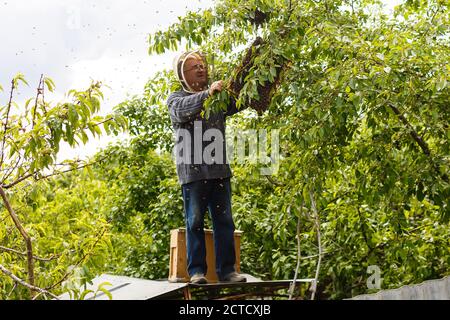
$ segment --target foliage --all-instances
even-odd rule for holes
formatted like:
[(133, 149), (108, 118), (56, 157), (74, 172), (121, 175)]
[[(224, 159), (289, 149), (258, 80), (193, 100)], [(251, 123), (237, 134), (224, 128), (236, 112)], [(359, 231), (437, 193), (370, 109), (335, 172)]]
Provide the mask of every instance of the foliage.
[[(448, 126), (450, 93), (448, 82), (449, 30), (448, 3), (441, 1), (408, 2), (396, 8), (395, 17), (390, 17), (377, 10), (377, 1), (218, 1), (214, 9), (186, 16), (166, 30), (157, 32), (149, 38), (149, 51), (158, 53), (177, 48), (180, 39), (186, 39), (187, 48), (196, 45), (214, 57), (216, 78), (229, 79), (241, 59), (242, 46), (261, 36), (265, 41), (246, 79), (237, 104), (244, 105), (257, 95), (257, 86), (271, 81), (271, 71), (285, 59), (290, 61), (269, 109), (262, 117), (255, 117), (247, 111), (231, 123), (239, 129), (279, 129), (282, 154), (278, 174), (269, 180), (256, 174), (259, 167), (250, 163), (234, 166), (236, 186), (234, 204), (238, 225), (249, 237), (243, 244), (244, 264), (249, 270), (268, 277), (292, 277), (295, 264), (295, 244), (296, 222), (303, 202), (305, 212), (310, 211), (309, 191), (315, 193), (320, 214), (325, 254), (320, 279), (320, 290), (326, 297), (341, 298), (366, 291), (367, 265), (377, 264), (384, 273), (384, 289), (448, 274), (449, 238)], [(303, 254), (307, 256), (317, 254), (315, 234), (310, 220), (301, 216)], [(277, 12), (261, 24), (252, 24), (247, 12), (256, 7), (265, 12), (267, 8)], [(301, 265), (301, 276), (310, 277), (314, 274), (316, 259), (304, 259)], [(227, 95), (210, 102), (207, 107), (211, 108)]]
[(100, 163), (97, 169), (99, 178), (107, 183), (111, 199), (103, 206), (109, 210), (108, 215), (110, 217), (115, 235), (114, 246), (122, 251), (119, 256), (126, 261), (121, 268), (123, 273), (131, 276), (158, 279), (167, 277), (168, 273), (169, 258), (168, 254), (170, 230), (183, 226), (182, 201), (175, 170), (171, 159), (168, 154), (157, 154), (151, 148), (153, 143), (144, 137), (135, 137), (128, 146), (116, 146), (108, 148), (97, 156), (101, 157), (106, 156), (107, 161)]
[(170, 93), (181, 88), (181, 84), (176, 79), (173, 72), (163, 71), (156, 74), (152, 79), (148, 81), (145, 87), (143, 97), (135, 97), (129, 100), (123, 102), (116, 107), (117, 112), (130, 120), (129, 130), (131, 134), (142, 137), (149, 145), (154, 150), (170, 151), (172, 147), (172, 133), (169, 115), (165, 112), (166, 108), (165, 102)]
[[(449, 144), (449, 25), (448, 4), (444, 1), (407, 1), (396, 8), (394, 16), (383, 15), (376, 1), (357, 1), (221, 0), (211, 9), (188, 14), (167, 29), (155, 32), (149, 38), (149, 53), (160, 53), (176, 49), (181, 44), (202, 49), (214, 67), (213, 80), (231, 79), (249, 44), (259, 35), (265, 40), (238, 96), (238, 105), (243, 107), (253, 99), (258, 99), (258, 85), (271, 84), (280, 61), (288, 62), (269, 108), (261, 115), (246, 109), (227, 121), (228, 128), (240, 132), (247, 129), (279, 130), (281, 155), (277, 174), (265, 177), (259, 174), (262, 165), (249, 162), (232, 164), (233, 211), (237, 228), (244, 231), (242, 245), (242, 270), (265, 279), (291, 279), (295, 273), (298, 218), (300, 222), (301, 259), (299, 278), (313, 278), (317, 267), (317, 230), (313, 227), (311, 193), (315, 197), (320, 219), (323, 254), (319, 277), (318, 298), (340, 299), (367, 292), (367, 266), (376, 265), (381, 269), (384, 290), (449, 275), (450, 253), (448, 158)], [(109, 147), (97, 154), (92, 168), (53, 177), (44, 183), (29, 183), (11, 195), (11, 201), (32, 237), (37, 256), (58, 258), (47, 262), (37, 261), (37, 284), (45, 288), (61, 278), (69, 268), (75, 271), (56, 292), (69, 291), (80, 299), (84, 293), (75, 290), (98, 274), (108, 272), (152, 279), (164, 278), (168, 275), (169, 231), (184, 225), (181, 192), (171, 157), (172, 131), (165, 104), (168, 94), (179, 87), (172, 72), (160, 72), (147, 83), (144, 93), (119, 105), (115, 116), (128, 119), (132, 139)], [(0, 244), (19, 248), (22, 242), (3, 210)], [(38, 147), (28, 146), (33, 134), (29, 133), (24, 145), (30, 149), (26, 167), (43, 168), (53, 163)], [(27, 278), (21, 255), (2, 252), (0, 262), (11, 267), (15, 274)], [(1, 282), (0, 297), (27, 298), (25, 288), (15, 288), (11, 278)], [(230, 95), (226, 91), (207, 102), (208, 113), (222, 106)], [(61, 124), (82, 127), (80, 114), (77, 122), (73, 116), (61, 119)], [(51, 148), (54, 137), (52, 129), (42, 129)], [(87, 91), (73, 95), (83, 104)], [(68, 130), (63, 125), (60, 133), (69, 143)], [(38, 108), (40, 123), (45, 119), (43, 108)]]
[[(64, 202), (56, 202), (57, 210), (48, 212), (37, 205), (43, 199), (58, 197), (58, 190), (49, 189), (44, 179), (84, 167), (89, 170), (88, 163), (82, 163), (78, 160), (67, 160), (60, 163), (55, 163), (62, 140), (73, 146), (89, 141), (87, 131), (94, 135), (102, 135), (101, 124), (107, 132), (112, 131), (116, 133), (127, 127), (127, 119), (117, 113), (103, 117), (94, 114), (99, 111), (102, 95), (100, 83), (94, 83), (85, 91), (69, 90), (68, 97), (71, 101), (52, 105), (44, 100), (44, 90), (52, 92), (55, 86), (51, 79), (41, 76), (36, 97), (27, 100), (24, 107), (19, 107), (14, 101), (14, 94), (20, 83), (28, 84), (21, 73), (12, 79), (7, 105), (1, 107), (2, 122), (0, 167), (2, 174), (0, 182), (0, 191), (2, 198), (0, 240), (0, 264), (6, 265), (8, 270), (21, 279), (26, 279), (29, 285), (36, 285), (50, 289), (67, 278), (72, 271), (65, 272), (70, 263), (77, 260), (72, 269), (78, 268), (82, 262), (85, 263), (81, 272), (88, 273), (89, 264), (103, 264), (102, 257), (88, 257), (93, 241), (97, 244), (102, 239), (93, 237), (100, 228), (102, 236), (106, 231), (106, 222), (100, 217), (92, 217), (91, 206), (87, 211), (78, 195), (66, 198)], [(13, 280), (2, 273), (1, 296), (8, 296), (13, 293), (18, 298), (30, 297), (31, 292), (25, 293)], [(77, 190), (80, 195), (83, 191), (86, 197), (93, 197), (86, 190)], [(96, 250), (102, 250), (101, 242)], [(65, 213), (60, 216), (61, 211)]]

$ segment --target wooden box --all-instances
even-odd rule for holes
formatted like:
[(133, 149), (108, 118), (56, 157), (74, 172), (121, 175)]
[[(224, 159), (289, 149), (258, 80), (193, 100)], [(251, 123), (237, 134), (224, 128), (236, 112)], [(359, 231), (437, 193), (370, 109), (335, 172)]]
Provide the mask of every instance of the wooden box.
[[(170, 235), (170, 256), (169, 275), (168, 280), (171, 282), (189, 282), (189, 276), (187, 270), (186, 238), (186, 228), (172, 229)], [(218, 282), (218, 278), (215, 269), (215, 258), (214, 247), (213, 232), (209, 229), (205, 229), (206, 258), (207, 268), (207, 272), (206, 277), (209, 282)], [(236, 230), (234, 233), (234, 237), (236, 257), (236, 261), (235, 268), (237, 272), (240, 272), (240, 243), (242, 231)]]

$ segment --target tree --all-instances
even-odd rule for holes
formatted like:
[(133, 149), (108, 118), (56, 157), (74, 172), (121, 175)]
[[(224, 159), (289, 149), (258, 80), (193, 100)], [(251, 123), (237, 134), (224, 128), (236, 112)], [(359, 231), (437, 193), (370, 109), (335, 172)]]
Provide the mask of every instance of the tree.
[[(386, 274), (385, 286), (393, 286), (447, 274), (448, 247), (449, 193), (448, 123), (450, 94), (449, 85), (449, 25), (448, 3), (444, 1), (407, 1), (397, 8), (393, 17), (382, 14), (379, 1), (305, 1), (225, 0), (217, 2), (213, 9), (189, 13), (167, 29), (155, 32), (149, 38), (149, 53), (163, 53), (185, 43), (186, 49), (198, 47), (214, 60), (214, 75), (216, 79), (225, 79), (230, 88), (247, 50), (241, 50), (259, 36), (264, 40), (253, 52), (252, 63), (239, 93), (230, 90), (207, 101), (207, 110), (222, 107), (232, 94), (242, 107), (261, 97), (261, 88), (275, 81), (280, 72), (279, 84), (274, 91), (268, 110), (258, 117), (250, 111), (231, 123), (241, 129), (252, 128), (279, 129), (282, 154), (279, 173), (273, 177), (252, 177), (259, 167), (251, 164), (235, 167), (237, 197), (243, 197), (243, 208), (238, 209), (238, 223), (253, 233), (247, 252), (267, 262), (272, 260), (276, 271), (289, 273), (286, 263), (295, 259), (285, 252), (292, 245), (296, 227), (295, 219), (303, 203), (311, 211), (310, 192), (315, 195), (321, 222), (324, 251), (338, 256), (323, 260), (325, 273), (319, 288), (335, 298), (364, 291), (366, 266), (379, 264)], [(302, 236), (309, 236), (305, 254), (315, 255), (313, 234), (305, 232)], [(311, 276), (314, 265), (305, 261), (301, 267)], [(423, 240), (424, 234), (436, 240), (433, 244)], [(248, 217), (258, 211), (259, 223)], [(272, 236), (275, 242), (258, 240), (259, 235), (265, 239)], [(435, 253), (431, 256), (425, 253), (426, 247)], [(303, 216), (303, 224), (312, 226), (310, 222)], [(434, 222), (436, 229), (429, 227)]]
[[(27, 100), (24, 106), (18, 106), (14, 101), (14, 94), (20, 83), (27, 84), (23, 74), (17, 74), (11, 82), (11, 88), (7, 105), (1, 108), (2, 124), (2, 131), (0, 137), (1, 144), (0, 169), (2, 176), (0, 180), (0, 193), (3, 204), (23, 239), (26, 247), (27, 267), (27, 282), (17, 277), (7, 268), (2, 266), (1, 271), (15, 281), (30, 288), (31, 297), (36, 292), (43, 294), (50, 294), (47, 290), (43, 290), (36, 286), (35, 279), (35, 262), (36, 258), (33, 251), (33, 239), (23, 225), (23, 221), (16, 212), (13, 204), (14, 198), (20, 184), (27, 184), (35, 185), (41, 180), (66, 172), (88, 167), (90, 163), (77, 160), (69, 160), (62, 163), (55, 163), (61, 141), (65, 141), (71, 146), (78, 145), (80, 141), (85, 143), (89, 140), (87, 132), (91, 132), (93, 136), (102, 134), (101, 124), (107, 132), (125, 129), (127, 125), (127, 119), (115, 113), (104, 117), (95, 115), (100, 109), (100, 100), (103, 96), (100, 90), (101, 84), (97, 82), (92, 84), (86, 91), (69, 90), (68, 96), (73, 101), (59, 103), (52, 105), (44, 100), (44, 94), (46, 90), (53, 92), (55, 85), (51, 79), (41, 75), (36, 96)], [(16, 254), (22, 254), (18, 250), (2, 246), (1, 250)], [(12, 109), (17, 106), (17, 110)]]

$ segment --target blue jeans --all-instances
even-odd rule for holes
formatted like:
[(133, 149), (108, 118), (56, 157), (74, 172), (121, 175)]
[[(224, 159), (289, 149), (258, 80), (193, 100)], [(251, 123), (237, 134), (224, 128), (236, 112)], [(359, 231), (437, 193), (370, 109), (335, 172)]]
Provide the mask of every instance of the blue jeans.
[(182, 189), (184, 205), (187, 241), (187, 261), (188, 273), (191, 276), (197, 273), (207, 274), (205, 238), (204, 231), (204, 219), (206, 210), (208, 209), (213, 225), (213, 232), (216, 261), (216, 272), (220, 281), (229, 273), (235, 271), (235, 255), (234, 234), (235, 226), (232, 218), (231, 205), (231, 191), (230, 178), (224, 178), (222, 179), (213, 179), (196, 181), (182, 185)]

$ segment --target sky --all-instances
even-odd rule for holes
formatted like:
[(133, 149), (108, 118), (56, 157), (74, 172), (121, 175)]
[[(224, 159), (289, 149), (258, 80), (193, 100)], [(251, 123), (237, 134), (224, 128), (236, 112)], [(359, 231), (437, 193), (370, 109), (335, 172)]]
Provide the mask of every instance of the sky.
[[(98, 80), (110, 88), (104, 88), (105, 99), (102, 103), (101, 114), (109, 113), (114, 106), (135, 94), (141, 94), (148, 79), (157, 71), (171, 67), (174, 53), (148, 56), (148, 34), (167, 27), (176, 21), (188, 11), (195, 11), (211, 7), (213, 0), (66, 0), (0, 0), (0, 84), (5, 89), (0, 94), (0, 105), (6, 104), (9, 96), (9, 88), (12, 77), (19, 72), (23, 73), (30, 86), (21, 88), (14, 97), (19, 106), (27, 99), (35, 95), (41, 73), (53, 79), (57, 87), (53, 94), (46, 93), (46, 101), (62, 101), (66, 92), (71, 89), (86, 89), (92, 80)], [(58, 159), (72, 158), (89, 156), (115, 139), (125, 139), (127, 135), (121, 135), (117, 138), (111, 137), (91, 138), (89, 144), (72, 149), (67, 145), (62, 146)], [(401, 0), (384, 0), (388, 8), (392, 8)]]
[[(64, 94), (71, 89), (87, 89), (92, 79), (100, 81), (111, 88), (104, 87), (103, 92), (106, 99), (102, 102), (101, 115), (110, 112), (114, 106), (123, 101), (129, 96), (143, 93), (144, 85), (151, 76), (159, 70), (171, 67), (174, 53), (148, 56), (148, 34), (169, 26), (188, 11), (195, 11), (212, 6), (213, 0), (114, 0), (68, 0), (64, 1), (48, 0), (0, 0), (0, 84), (4, 90), (0, 95), (0, 105), (5, 105), (9, 97), (10, 81), (19, 72), (23, 73), (30, 86), (21, 88), (14, 97), (16, 102), (21, 105), (29, 98), (35, 96), (41, 73), (53, 79), (56, 85), (55, 93), (46, 93), (46, 101), (64, 101)], [(100, 138), (91, 138), (88, 144), (72, 150), (66, 143), (62, 146), (58, 159), (90, 156), (116, 138), (104, 136)], [(118, 139), (123, 139), (126, 135), (121, 135)]]

